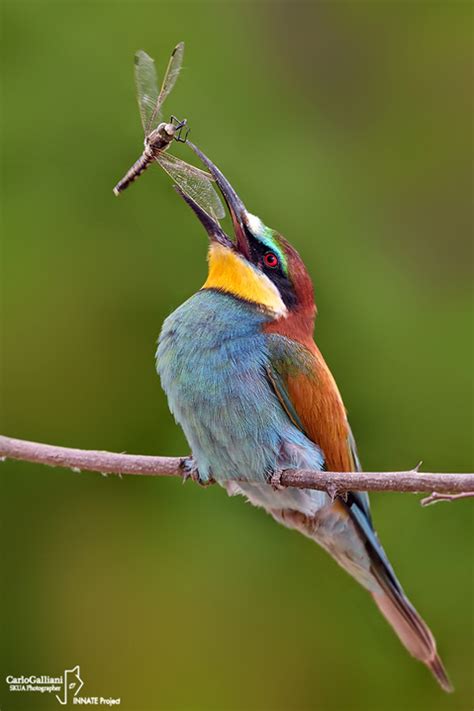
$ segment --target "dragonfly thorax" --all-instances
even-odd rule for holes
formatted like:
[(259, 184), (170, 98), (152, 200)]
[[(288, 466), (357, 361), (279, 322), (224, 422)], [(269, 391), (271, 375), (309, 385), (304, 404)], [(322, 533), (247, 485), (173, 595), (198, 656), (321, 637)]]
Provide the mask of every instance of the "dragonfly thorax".
[(168, 146), (172, 141), (176, 133), (176, 127), (171, 123), (160, 123), (145, 139), (145, 147), (148, 147), (152, 149), (160, 149), (162, 150)]

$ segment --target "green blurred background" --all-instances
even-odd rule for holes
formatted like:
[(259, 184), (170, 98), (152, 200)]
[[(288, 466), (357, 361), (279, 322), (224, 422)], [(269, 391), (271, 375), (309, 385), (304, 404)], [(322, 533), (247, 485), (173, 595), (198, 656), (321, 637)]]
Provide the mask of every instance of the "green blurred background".
[[(1, 433), (69, 446), (158, 454), (186, 454), (186, 441), (170, 415), (154, 369), (154, 346), (164, 317), (201, 286), (205, 276), (206, 235), (191, 212), (175, 195), (168, 178), (154, 167), (118, 200), (111, 189), (139, 153), (142, 139), (133, 86), (133, 52), (142, 46), (164, 67), (173, 45), (186, 41), (185, 67), (165, 110), (188, 118), (193, 138), (226, 173), (250, 209), (286, 235), (300, 251), (314, 279), (319, 313), (315, 336), (341, 387), (366, 470), (404, 470), (422, 459), (425, 471), (472, 471), (471, 129), (472, 7), (468, 2), (323, 2), (318, 4), (223, 2), (10, 2), (2, 1), (3, 204)], [(8, 693), (4, 675), (57, 674), (80, 663), (85, 695), (121, 696), (123, 709), (134, 711), (450, 710), (472, 708), (472, 508), (469, 501), (421, 509), (418, 497), (398, 494), (371, 496), (377, 529), (408, 593), (432, 626), (457, 691), (444, 696), (426, 670), (407, 655), (366, 594), (315, 545), (216, 487), (207, 490), (175, 480), (107, 477), (9, 462), (1, 465), (3, 580), (0, 704), (2, 711), (59, 708), (54, 697)], [(175, 153), (190, 159), (185, 147)]]

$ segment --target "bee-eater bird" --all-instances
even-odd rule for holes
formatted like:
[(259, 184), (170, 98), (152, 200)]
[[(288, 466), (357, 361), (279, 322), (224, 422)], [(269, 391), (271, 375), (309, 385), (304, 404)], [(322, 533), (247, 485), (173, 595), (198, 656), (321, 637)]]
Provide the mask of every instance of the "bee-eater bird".
[(176, 188), (197, 215), (209, 235), (208, 275), (203, 287), (165, 320), (157, 349), (157, 369), (172, 412), (183, 430), (193, 453), (193, 477), (204, 484), (213, 479), (225, 487), (230, 495), (242, 494), (253, 504), (268, 511), (274, 519), (316, 541), (368, 591), (408, 651), (427, 666), (445, 691), (452, 690), (431, 631), (407, 598), (380, 543), (372, 523), (367, 494), (356, 492), (335, 498), (322, 491), (280, 487), (272, 477), (278, 470), (297, 468), (333, 471), (361, 470), (356, 449), (339, 390), (312, 336), (316, 312), (312, 283), (301, 257), (288, 241), (249, 212), (219, 169), (196, 148), (192, 146), (211, 172), (227, 204), (236, 236), (231, 240), (216, 221), (180, 189)]

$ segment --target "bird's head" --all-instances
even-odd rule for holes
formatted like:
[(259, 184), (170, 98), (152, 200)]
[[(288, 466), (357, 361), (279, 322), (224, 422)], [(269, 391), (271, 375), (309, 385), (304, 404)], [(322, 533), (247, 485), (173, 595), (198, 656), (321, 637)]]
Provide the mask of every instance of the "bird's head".
[(268, 227), (257, 217), (247, 211), (242, 201), (219, 169), (195, 146), (188, 142), (212, 174), (227, 205), (234, 227), (234, 240), (227, 236), (217, 221), (212, 218), (191, 198), (177, 187), (178, 191), (194, 211), (210, 237), (208, 277), (202, 289), (215, 289), (255, 305), (266, 311), (273, 321), (292, 320), (296, 318), (301, 326), (305, 323), (312, 334), (315, 312), (312, 283), (305, 266), (297, 251), (279, 233)]

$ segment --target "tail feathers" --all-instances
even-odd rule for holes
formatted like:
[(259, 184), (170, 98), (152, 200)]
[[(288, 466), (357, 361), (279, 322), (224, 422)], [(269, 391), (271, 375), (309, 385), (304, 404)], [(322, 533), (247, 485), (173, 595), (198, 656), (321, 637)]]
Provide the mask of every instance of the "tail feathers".
[(350, 494), (347, 504), (349, 513), (364, 542), (370, 561), (370, 569), (380, 588), (380, 592), (371, 592), (378, 607), (411, 655), (423, 662), (431, 671), (435, 678), (443, 689), (448, 692), (454, 691), (440, 658), (437, 653), (436, 642), (429, 628), (410, 602), (401, 587), (368, 517), (364, 508), (360, 503), (358, 498)]
[(401, 589), (394, 586), (391, 580), (384, 579), (377, 575), (383, 589), (382, 593), (371, 593), (381, 612), (385, 617), (411, 655), (423, 662), (431, 671), (433, 675), (443, 689), (447, 692), (452, 692), (453, 688), (440, 658), (437, 652), (435, 639), (427, 625), (406, 597)]

